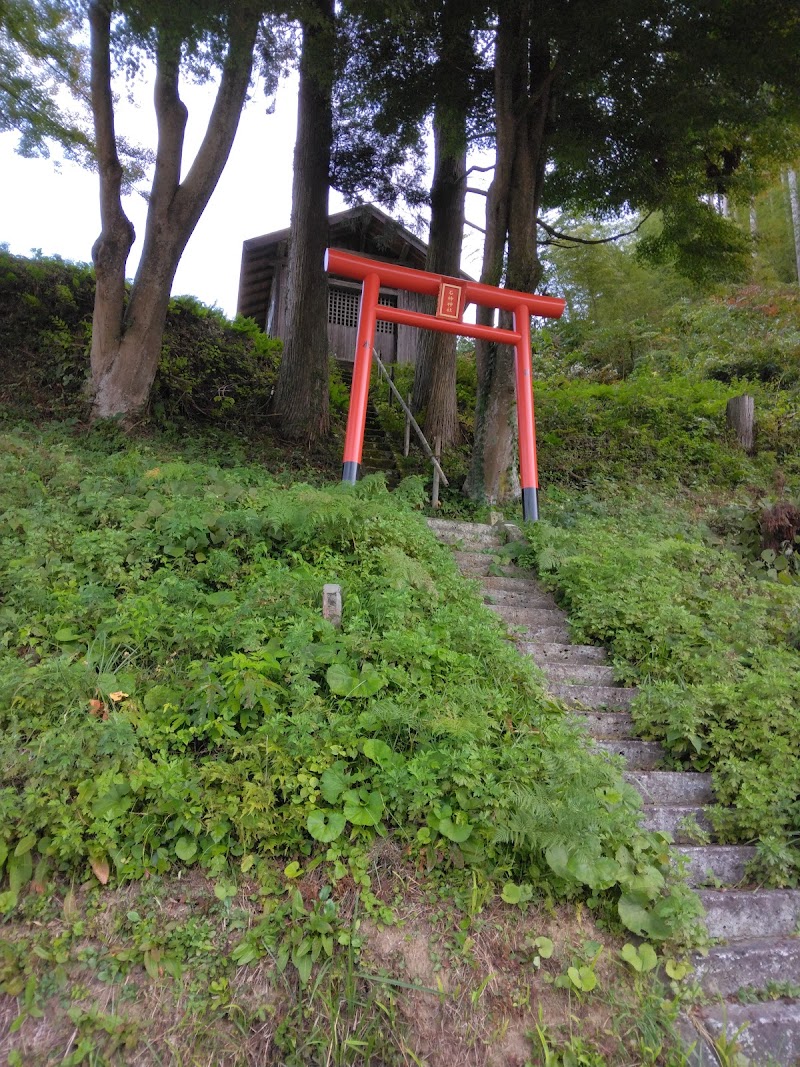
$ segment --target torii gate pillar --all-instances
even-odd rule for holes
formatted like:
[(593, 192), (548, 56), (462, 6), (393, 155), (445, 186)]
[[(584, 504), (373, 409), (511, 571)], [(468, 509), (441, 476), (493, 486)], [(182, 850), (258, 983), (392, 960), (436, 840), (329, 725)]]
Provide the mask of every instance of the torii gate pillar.
[[(334, 249), (325, 252), (325, 270), (339, 276), (362, 281), (362, 288), (352, 385), (344, 451), (342, 480), (355, 484), (362, 456), (369, 383), (376, 322), (380, 320), (513, 345), (515, 349), (515, 376), (523, 515), (524, 521), (536, 521), (538, 517), (538, 482), (530, 336), (531, 315), (559, 318), (566, 303), (558, 298), (519, 292), (390, 264)], [(433, 315), (380, 305), (378, 299), (381, 285), (437, 297), (437, 311)], [(462, 321), (464, 310), (469, 303), (510, 311), (513, 316), (514, 329), (467, 324)]]

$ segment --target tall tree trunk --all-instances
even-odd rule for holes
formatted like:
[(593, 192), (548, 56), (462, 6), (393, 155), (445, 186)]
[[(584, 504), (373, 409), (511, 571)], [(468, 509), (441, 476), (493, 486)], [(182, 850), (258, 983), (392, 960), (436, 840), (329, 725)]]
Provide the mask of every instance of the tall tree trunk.
[[(466, 145), (465, 114), (461, 131), (447, 127), (452, 115), (442, 115), (443, 108), (437, 107), (434, 119), (435, 167), (431, 193), (431, 223), (426, 268), (430, 272), (454, 276), (459, 273), (465, 211), (466, 169)], [(438, 435), (445, 447), (457, 438), (456, 375), (456, 336), (429, 331), (419, 334), (414, 383), (413, 406), (415, 411), (425, 410), (425, 432), (429, 440)]]
[[(502, 277), (504, 252), (507, 244), (506, 286), (513, 289), (531, 292), (541, 279), (542, 268), (537, 255), (536, 226), (546, 159), (544, 141), (552, 84), (555, 74), (546, 40), (538, 40), (533, 29), (532, 3), (508, 3), (500, 6), (495, 50), (496, 168), (487, 203), (487, 220), (482, 279), (486, 284), (499, 285)], [(519, 482), (516, 467), (517, 450), (514, 368), (514, 350), (508, 346), (480, 342), (475, 346), (478, 363), (478, 388), (473, 454), (464, 490), (473, 499), (493, 503), (519, 497)], [(479, 308), (478, 321), (490, 325), (493, 314)]]
[(797, 175), (795, 169), (789, 169), (787, 174), (791, 212), (793, 237), (794, 243), (796, 269), (798, 282), (800, 285), (800, 200), (798, 197), (798, 190)]
[(111, 6), (103, 2), (93, 2), (89, 9), (91, 67), (91, 95), (100, 186), (101, 232), (91, 250), (96, 274), (96, 292), (94, 306), (90, 362), (92, 382), (95, 391), (99, 382), (110, 372), (121, 340), (125, 297), (125, 265), (135, 238), (134, 228), (123, 209), (121, 198), (123, 171), (117, 150), (111, 82), (110, 33)]
[[(472, 96), (465, 57), (471, 48), (470, 24), (456, 0), (445, 7), (437, 69), (438, 92), (433, 121), (434, 141), (434, 171), (431, 189), (431, 220), (426, 271), (453, 276), (459, 274), (465, 216), (467, 119)], [(412, 407), (416, 411), (425, 410), (424, 430), (430, 441), (437, 435), (445, 447), (454, 442), (458, 435), (456, 395), (456, 337), (426, 330), (418, 339)]]
[(125, 265), (135, 234), (121, 206), (122, 171), (116, 148), (110, 63), (110, 5), (95, 1), (90, 6), (92, 97), (100, 176), (102, 231), (93, 249), (97, 283), (94, 311), (91, 356), (92, 417), (132, 416), (146, 406), (158, 363), (171, 287), (181, 255), (218, 182), (232, 146), (250, 79), (256, 33), (260, 18), (258, 8), (239, 4), (230, 25), (230, 43), (208, 128), (194, 162), (182, 184), (180, 178), (187, 111), (178, 94), (180, 41), (168, 34), (158, 35), (154, 100), (158, 126), (158, 143), (153, 184), (149, 199), (143, 251), (128, 303), (125, 308)]
[(315, 0), (316, 18), (303, 24), (303, 46), (300, 67), (297, 137), (295, 148), (290, 241), (287, 274), (288, 295), (285, 344), (272, 409), (280, 431), (287, 437), (311, 445), (329, 432), (329, 390), (327, 316), (327, 279), (323, 269), (324, 253), (328, 238), (328, 199), (332, 138), (332, 114), (331, 85), (334, 56), (335, 33), (333, 0)]

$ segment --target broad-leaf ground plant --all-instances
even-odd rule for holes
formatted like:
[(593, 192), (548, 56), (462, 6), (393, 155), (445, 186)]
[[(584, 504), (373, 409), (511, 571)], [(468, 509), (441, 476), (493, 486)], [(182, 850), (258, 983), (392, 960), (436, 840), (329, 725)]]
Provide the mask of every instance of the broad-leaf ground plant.
[[(493, 879), (561, 897), (612, 903), (623, 924), (656, 940), (670, 937), (686, 913), (681, 889), (667, 894), (668, 856), (664, 838), (636, 830), (637, 800), (614, 767), (590, 752), (581, 735), (545, 695), (535, 669), (525, 664), (403, 496), (416, 500), (420, 488), (412, 481), (390, 496), (381, 480), (367, 479), (356, 488), (280, 487), (258, 466), (217, 469), (97, 435), (84, 445), (56, 434), (6, 434), (0, 469), (0, 568), (5, 592), (0, 613), (0, 855), (4, 879), (0, 907), (9, 912), (28, 888), (61, 874), (125, 881), (196, 864), (216, 878), (271, 877), (278, 859), (287, 881), (322, 866), (327, 880), (354, 878), (367, 892), (366, 858), (378, 838), (390, 838), (427, 867), (483, 872)], [(332, 580), (344, 586), (344, 624), (339, 631), (321, 617), (321, 587)]]

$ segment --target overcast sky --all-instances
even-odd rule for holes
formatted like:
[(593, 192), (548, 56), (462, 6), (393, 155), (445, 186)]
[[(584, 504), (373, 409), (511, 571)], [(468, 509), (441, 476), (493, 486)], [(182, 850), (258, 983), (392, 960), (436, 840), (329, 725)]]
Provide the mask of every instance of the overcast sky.
[[(297, 79), (293, 75), (279, 90), (273, 114), (267, 114), (267, 99), (258, 85), (242, 115), (236, 140), (219, 184), (193, 234), (178, 267), (173, 293), (186, 293), (222, 308), (227, 315), (235, 315), (242, 241), (290, 225), (293, 141), (297, 128)], [(17, 255), (30, 255), (33, 249), (72, 260), (91, 262), (92, 246), (100, 228), (97, 175), (64, 161), (57, 171), (51, 159), (21, 159), (14, 151), (16, 133), (1, 133), (0, 138), (0, 238)], [(134, 102), (129, 101), (125, 82), (118, 85), (117, 128), (129, 141), (156, 148), (156, 122), (153, 107), (153, 86), (143, 77), (133, 86)], [(181, 84), (181, 96), (190, 109), (182, 171), (187, 172), (203, 134), (213, 101), (214, 85)], [(147, 206), (141, 193), (125, 197), (125, 209), (138, 234), (128, 261), (127, 276), (132, 277), (139, 261)], [(476, 277), (480, 272), (481, 236), (467, 228), (462, 268)], [(469, 196), (466, 215), (482, 225), (484, 209), (482, 197)], [(331, 191), (331, 212), (347, 207), (339, 194)], [(483, 175), (470, 176), (470, 183), (478, 186)]]
[[(214, 195), (200, 220), (178, 267), (173, 294), (189, 293), (231, 315), (235, 314), (242, 244), (245, 239), (289, 226), (291, 203), (292, 163), (296, 126), (297, 79), (293, 76), (280, 88), (274, 113), (267, 115), (264, 92), (257, 87), (243, 113), (231, 155)], [(0, 240), (16, 254), (29, 255), (33, 248), (71, 260), (87, 262), (100, 227), (97, 176), (65, 161), (56, 169), (52, 160), (27, 160), (15, 155), (16, 134), (0, 134)], [(129, 102), (124, 84), (118, 86), (117, 129), (131, 141), (155, 148), (155, 121), (152, 104), (152, 85), (142, 78), (135, 87), (135, 103)], [(214, 87), (183, 84), (180, 92), (189, 109), (183, 172), (187, 171), (202, 138), (213, 99)], [(138, 263), (147, 205), (139, 193), (125, 198), (125, 209), (138, 234), (128, 262), (127, 275), (132, 278)], [(480, 274), (480, 235), (467, 230), (463, 268), (473, 275)], [(481, 199), (471, 196), (467, 214), (481, 224), (485, 208)], [(331, 212), (347, 207), (340, 195), (331, 191)]]
[[(209, 304), (215, 304), (231, 315), (235, 313), (242, 243), (247, 238), (288, 226), (290, 216), (293, 150), (296, 128), (296, 79), (292, 79), (280, 90), (274, 114), (267, 115), (264, 93), (258, 88), (243, 114), (230, 158), (215, 192), (188, 245), (177, 271), (173, 293), (190, 293)], [(16, 134), (0, 134), (0, 242), (6, 242), (14, 254), (29, 255), (32, 248), (67, 259), (88, 262), (100, 227), (97, 176), (65, 161), (57, 172), (51, 160), (27, 160), (15, 155)], [(152, 86), (144, 82), (136, 86), (136, 105), (131, 105), (123, 92), (119, 101), (117, 127), (129, 140), (155, 147), (155, 122), (152, 104)], [(213, 98), (213, 86), (182, 85), (181, 93), (189, 109), (183, 170), (187, 170), (201, 140)], [(126, 197), (124, 206), (138, 234), (128, 263), (127, 276), (134, 275), (144, 232), (146, 204), (141, 194)], [(337, 194), (331, 193), (331, 211), (347, 206)]]

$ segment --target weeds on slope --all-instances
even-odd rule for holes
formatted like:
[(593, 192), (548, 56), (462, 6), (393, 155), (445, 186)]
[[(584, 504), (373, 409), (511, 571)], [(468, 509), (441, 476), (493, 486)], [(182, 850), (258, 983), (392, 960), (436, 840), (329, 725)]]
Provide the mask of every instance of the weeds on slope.
[[(267, 967), (270, 991), (285, 981), (300, 999), (306, 1037), (311, 1015), (339, 991), (351, 958), (360, 975), (385, 971), (391, 960), (373, 946), (378, 972), (367, 972), (362, 920), (374, 931), (398, 921), (415, 878), (428, 906), (440, 898), (466, 946), (478, 916), (491, 903), (524, 913), (535, 900), (584, 904), (602, 926), (626, 927), (654, 943), (684, 936), (697, 914), (690, 894), (670, 881), (666, 839), (637, 828), (638, 798), (545, 695), (535, 669), (521, 658), (415, 510), (421, 491), (413, 480), (390, 496), (379, 478), (348, 488), (281, 487), (259, 466), (214, 467), (144, 443), (97, 442), (21, 430), (6, 435), (0, 468), (0, 566), (4, 596), (0, 612), (1, 907), (9, 930), (0, 992), (18, 998), (19, 1026), (33, 1027), (49, 997), (70, 999), (77, 965), (96, 958), (99, 980), (125, 984), (132, 973), (181, 983), (188, 959), (209, 958), (207, 996), (234, 1022), (238, 1016), (230, 985), (235, 969)], [(86, 906), (151, 882), (173, 896), (185, 878), (202, 888), (166, 928), (136, 901), (115, 910), (110, 929), (87, 940)], [(134, 1018), (108, 1004), (99, 1015), (90, 992), (71, 1001), (84, 1058), (104, 1034), (147, 1061)], [(350, 1043), (338, 1062), (369, 1062), (351, 1020), (382, 1010), (361, 976), (343, 1039)], [(592, 959), (573, 952), (560, 962), (565, 994), (590, 995)], [(322, 585), (332, 580), (344, 587), (344, 623), (339, 630), (320, 615)], [(314, 1048), (292, 1045), (292, 1022), (275, 1028), (278, 1062), (313, 1062)], [(533, 932), (526, 967), (546, 959), (548, 933)], [(232, 919), (206, 931), (201, 918), (209, 908)], [(40, 945), (28, 931), (38, 920), (51, 932)], [(73, 1042), (61, 1060), (82, 1062)], [(72, 932), (63, 944), (57, 938), (65, 917)], [(391, 997), (381, 995), (391, 1033)], [(258, 1021), (247, 1007), (247, 1033)], [(402, 990), (402, 971), (387, 987)], [(249, 906), (233, 920), (244, 893)]]
[[(569, 612), (576, 640), (602, 643), (611, 649), (619, 678), (641, 688), (632, 713), (642, 736), (661, 741), (677, 766), (712, 771), (719, 805), (710, 815), (722, 841), (757, 841), (761, 860), (753, 874), (780, 885), (797, 885), (800, 777), (800, 587), (789, 570), (757, 569), (743, 556), (739, 542), (726, 543), (683, 499), (646, 487), (617, 492), (607, 485), (589, 494), (554, 491), (548, 497), (546, 519), (530, 530), (530, 556), (547, 582), (558, 589)], [(719, 513), (707, 502), (703, 517), (714, 522)]]

